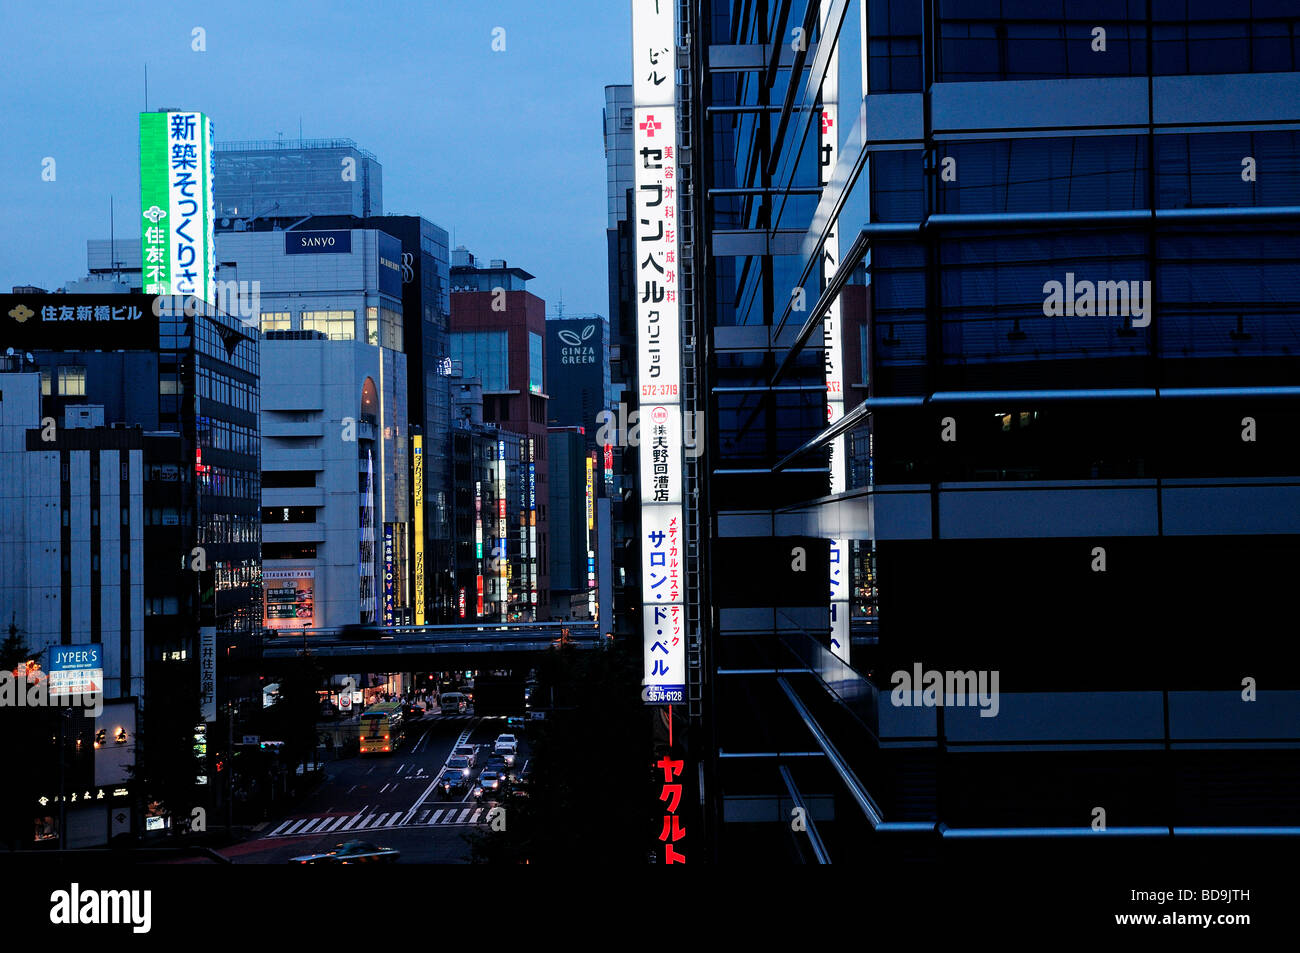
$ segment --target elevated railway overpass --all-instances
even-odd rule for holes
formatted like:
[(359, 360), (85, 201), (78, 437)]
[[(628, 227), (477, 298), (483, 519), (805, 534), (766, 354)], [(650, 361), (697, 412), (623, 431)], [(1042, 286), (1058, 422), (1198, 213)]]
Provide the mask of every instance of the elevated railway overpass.
[(540, 623), (321, 628), (264, 633), (259, 659), (247, 658), (243, 664), (250, 669), (274, 669), (276, 662), (309, 656), (330, 673), (506, 668), (534, 664), (540, 654), (570, 646), (577, 650), (592, 650), (607, 641), (594, 622), (546, 622)]

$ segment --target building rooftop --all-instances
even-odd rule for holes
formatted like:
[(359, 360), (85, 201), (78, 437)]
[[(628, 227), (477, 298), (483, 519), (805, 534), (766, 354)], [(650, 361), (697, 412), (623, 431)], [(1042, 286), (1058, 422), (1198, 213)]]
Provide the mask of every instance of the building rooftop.
[(329, 139), (314, 139), (238, 140), (216, 142), (213, 147), (215, 152), (247, 152), (289, 150), (294, 151), (324, 149), (351, 149), (369, 159), (377, 160), (377, 156), (367, 150), (360, 148), (354, 139), (347, 138), (333, 138)]

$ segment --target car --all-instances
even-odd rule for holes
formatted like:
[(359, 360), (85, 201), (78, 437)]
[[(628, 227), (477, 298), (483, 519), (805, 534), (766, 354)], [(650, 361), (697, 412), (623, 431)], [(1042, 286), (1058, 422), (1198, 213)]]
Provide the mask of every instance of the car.
[(303, 855), (290, 859), (289, 864), (338, 864), (374, 862), (383, 863), (394, 863), (400, 858), (400, 850), (377, 846), (372, 843), (358, 840), (337, 844), (331, 851), (322, 853)]
[(420, 718), (427, 712), (423, 705), (411, 703), (402, 705), (402, 711), (405, 718), (411, 719)]
[(447, 769), (453, 769), (460, 770), (465, 778), (470, 776), (472, 766), (468, 759), (462, 755), (454, 755), (447, 761)]
[(466, 758), (470, 767), (474, 767), (477, 759), (477, 745), (467, 744), (456, 746), (452, 753), (455, 756), (462, 756)]
[(474, 791), (475, 798), (480, 798), (497, 794), (502, 787), (504, 779), (502, 775), (489, 769), (485, 769), (480, 775)]
[(485, 769), (494, 771), (503, 775), (507, 773), (509, 766), (506, 761), (505, 756), (500, 754), (493, 754), (486, 759)]
[(517, 752), (517, 743), (516, 736), (508, 733), (498, 736), (494, 745), (494, 754), (502, 755), (505, 759), (507, 765), (513, 765)]
[(439, 697), (439, 709), (442, 714), (458, 714), (466, 712), (469, 700), (464, 693), (453, 691), (445, 691)]
[(438, 778), (437, 785), (439, 792), (445, 795), (449, 795), (456, 791), (463, 789), (468, 783), (467, 776), (458, 769), (454, 768), (446, 768)]

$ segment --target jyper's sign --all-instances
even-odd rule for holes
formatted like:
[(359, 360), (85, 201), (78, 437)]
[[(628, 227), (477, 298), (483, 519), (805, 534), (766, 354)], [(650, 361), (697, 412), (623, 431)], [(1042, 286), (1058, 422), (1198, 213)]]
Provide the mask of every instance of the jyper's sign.
[(50, 695), (76, 695), (103, 691), (103, 675), (102, 646), (98, 643), (84, 645), (60, 646), (51, 647), (48, 669)]

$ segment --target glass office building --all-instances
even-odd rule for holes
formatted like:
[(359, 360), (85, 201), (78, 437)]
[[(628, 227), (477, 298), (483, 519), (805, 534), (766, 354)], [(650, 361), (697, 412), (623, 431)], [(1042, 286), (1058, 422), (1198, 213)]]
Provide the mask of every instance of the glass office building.
[[(1007, 838), (1060, 855), (1103, 814), (1110, 844), (1193, 851), (1263, 826), (1294, 834), (1300, 822), (1300, 693), (1293, 640), (1278, 637), (1300, 553), (1300, 164), (1295, 157), (1300, 120), (1300, 5), (1279, 3), (956, 0), (696, 0), (679, 5), (678, 39), (690, 33), (689, 66), (677, 74), (698, 180), (697, 296), (710, 346), (706, 368), (708, 533), (706, 690), (691, 749), (704, 765), (708, 846), (716, 860), (946, 858), (993, 850)], [(807, 806), (808, 833), (791, 829), (791, 804)], [(1242, 690), (1267, 675), (1269, 693)]]
[(375, 155), (359, 147), (352, 139), (302, 139), (217, 142), (214, 149), (216, 217), (249, 221), (255, 218), (318, 215), (382, 216), (382, 167)]

